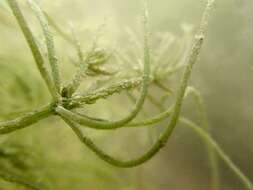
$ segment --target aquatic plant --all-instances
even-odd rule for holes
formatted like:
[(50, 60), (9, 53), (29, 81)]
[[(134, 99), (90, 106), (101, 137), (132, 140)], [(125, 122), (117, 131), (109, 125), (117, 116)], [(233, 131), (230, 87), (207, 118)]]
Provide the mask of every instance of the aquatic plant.
[[(208, 124), (203, 107), (203, 102), (200, 95), (195, 88), (187, 86), (194, 66), (197, 61), (204, 41), (210, 15), (215, 1), (213, 0), (208, 0), (198, 29), (194, 37), (192, 47), (184, 51), (187, 55), (186, 59), (179, 57), (174, 60), (174, 64), (169, 65), (170, 60), (164, 62), (164, 56), (167, 54), (160, 50), (160, 55), (151, 56), (150, 47), (150, 35), (148, 27), (148, 13), (146, 4), (143, 15), (144, 37), (142, 45), (143, 51), (142, 60), (138, 60), (139, 66), (134, 72), (133, 77), (124, 77), (124, 74), (118, 75), (121, 71), (102, 68), (111, 58), (110, 54), (105, 50), (97, 48), (95, 41), (91, 50), (84, 54), (80, 43), (74, 32), (72, 37), (67, 36), (45, 12), (34, 2), (30, 0), (28, 2), (38, 19), (44, 35), (47, 54), (44, 56), (40, 47), (25, 18), (22, 13), (16, 0), (7, 0), (12, 11), (30, 48), (38, 69), (52, 97), (52, 101), (46, 105), (33, 111), (11, 120), (0, 122), (0, 134), (7, 134), (32, 125), (51, 116), (58, 116), (66, 122), (82, 143), (92, 150), (95, 154), (103, 160), (112, 165), (125, 168), (137, 166), (146, 162), (158, 153), (161, 148), (165, 146), (177, 124), (180, 122), (194, 131), (207, 143), (209, 156), (212, 165), (213, 173), (213, 189), (218, 189), (218, 175), (215, 152), (223, 159), (242, 182), (247, 189), (252, 189), (252, 185), (250, 181), (221, 149), (207, 132), (208, 128)], [(83, 133), (82, 128), (91, 128), (99, 130), (114, 130), (120, 128), (149, 126), (163, 121), (168, 118), (171, 118), (166, 127), (151, 148), (142, 155), (134, 159), (122, 160), (112, 157), (101, 149), (87, 136)], [(121, 119), (117, 120), (107, 120), (103, 118), (94, 118), (77, 111), (89, 104), (95, 104), (97, 100), (107, 98), (112, 95), (124, 91), (130, 92), (134, 89), (140, 90), (140, 95), (136, 100), (131, 112)], [(71, 81), (66, 84), (62, 83), (51, 27), (60, 33), (64, 38), (76, 48), (79, 60), (77, 64), (77, 70)], [(165, 98), (173, 91), (163, 83), (164, 78), (169, 77), (181, 69), (185, 69), (179, 86), (175, 96), (175, 103), (170, 107), (166, 109), (162, 108), (160, 103), (149, 93), (148, 88), (152, 85), (156, 85), (167, 94)], [(103, 87), (82, 94), (78, 92), (80, 85), (87, 76), (104, 76), (116, 78), (117, 82), (109, 86), (105, 84)], [(203, 129), (191, 121), (181, 116), (181, 110), (184, 99), (193, 94), (196, 100), (201, 119), (201, 124), (206, 129)], [(143, 108), (146, 99), (161, 109), (161, 113), (155, 116), (139, 121), (133, 121)], [(20, 177), (10, 173), (0, 175), (3, 179), (25, 185), (34, 189), (38, 189), (29, 183), (25, 182)], [(118, 61), (130, 60), (124, 52), (117, 51), (116, 56)], [(50, 71), (48, 69), (45, 59), (48, 59)], [(158, 62), (154, 66), (152, 62)], [(163, 60), (164, 64), (159, 65)], [(122, 64), (123, 68), (127, 64)]]

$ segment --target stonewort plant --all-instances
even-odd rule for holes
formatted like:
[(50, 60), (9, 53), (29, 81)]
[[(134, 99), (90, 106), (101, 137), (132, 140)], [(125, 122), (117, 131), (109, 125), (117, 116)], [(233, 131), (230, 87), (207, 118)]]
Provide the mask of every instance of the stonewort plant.
[[(143, 43), (136, 45), (142, 48), (142, 56), (136, 58), (138, 63), (138, 67), (134, 69), (132, 77), (125, 77), (116, 69), (108, 69), (104, 66), (113, 56), (105, 50), (97, 48), (95, 41), (90, 51), (84, 53), (82, 49), (81, 44), (73, 31), (73, 36), (68, 36), (46, 12), (42, 10), (38, 4), (31, 0), (27, 1), (38, 20), (42, 29), (45, 40), (46, 54), (43, 51), (28, 24), (16, 0), (7, 0), (8, 3), (29, 46), (38, 69), (51, 95), (52, 99), (48, 104), (14, 119), (0, 122), (0, 134), (7, 134), (25, 128), (51, 116), (57, 116), (63, 120), (73, 131), (77, 138), (100, 158), (106, 162), (116, 167), (129, 168), (143, 164), (149, 160), (158, 153), (160, 149), (164, 147), (170, 138), (175, 127), (180, 123), (192, 130), (206, 143), (208, 152), (209, 159), (212, 169), (212, 175), (211, 186), (213, 190), (219, 190), (219, 174), (216, 155), (218, 155), (229, 167), (247, 189), (253, 189), (252, 183), (240, 170), (224, 152), (208, 133), (209, 128), (202, 98), (199, 92), (193, 87), (188, 86), (188, 82), (190, 78), (194, 66), (197, 61), (204, 41), (208, 26), (209, 18), (216, 0), (208, 0), (205, 7), (200, 24), (194, 37), (191, 47), (182, 51), (187, 54), (186, 58), (178, 56), (173, 60), (167, 58), (167, 50), (166, 43), (160, 43), (158, 49), (151, 51), (150, 44), (150, 35), (148, 25), (148, 14), (147, 3), (145, 3), (143, 14)], [(148, 127), (160, 123), (169, 118), (169, 122), (154, 143), (144, 154), (136, 158), (123, 160), (113, 157), (97, 146), (90, 137), (83, 132), (82, 128), (90, 128), (100, 130), (115, 130), (121, 128), (127, 128)], [(91, 117), (79, 112), (79, 110), (89, 104), (95, 104), (98, 99), (105, 99), (115, 94), (123, 92), (127, 92), (134, 102), (132, 110), (123, 118), (116, 120), (107, 120), (103, 118)], [(52, 35), (51, 28), (57, 32), (76, 49), (78, 57), (77, 70), (72, 79), (66, 84), (62, 82), (58, 59), (56, 53), (53, 33)], [(153, 96), (149, 92), (149, 87), (154, 85), (161, 89), (166, 95), (165, 99), (169, 97), (173, 90), (165, 85), (163, 80), (182, 69), (184, 70), (181, 81), (175, 95), (175, 101), (170, 107), (166, 108)], [(117, 82), (108, 86), (105, 81), (102, 87), (94, 90), (81, 93), (78, 90), (81, 84), (89, 76), (117, 78)], [(186, 118), (181, 116), (181, 110), (184, 100), (191, 95), (194, 97), (197, 107), (196, 109), (201, 119), (200, 127), (192, 121)], [(32, 189), (42, 189), (30, 181), (25, 180), (20, 176), (15, 175), (10, 172), (0, 172), (0, 177), (5, 180), (25, 186)], [(145, 101), (148, 101), (161, 110), (160, 114), (141, 120), (136, 120), (137, 116), (144, 107)], [(116, 52), (115, 60), (121, 62), (121, 68), (124, 72), (125, 67), (132, 67), (133, 56), (129, 56), (123, 51)], [(141, 92), (138, 98), (134, 97), (131, 93), (134, 89)]]

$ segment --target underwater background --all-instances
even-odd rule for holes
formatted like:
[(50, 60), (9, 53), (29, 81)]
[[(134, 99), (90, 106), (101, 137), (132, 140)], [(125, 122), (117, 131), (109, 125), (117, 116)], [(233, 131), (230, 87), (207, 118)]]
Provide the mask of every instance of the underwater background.
[[(1, 172), (14, 173), (36, 183), (41, 184), (49, 189), (60, 190), (176, 190), (196, 190), (211, 189), (211, 169), (205, 144), (194, 132), (178, 124), (167, 144), (154, 158), (140, 166), (133, 168), (123, 169), (108, 165), (81, 144), (64, 122), (55, 117), (51, 117), (29, 127), (0, 137), (0, 162)], [(194, 68), (190, 82), (190, 86), (194, 86), (201, 94), (203, 98), (212, 136), (215, 140), (231, 159), (249, 179), (253, 180), (253, 167), (252, 163), (253, 151), (252, 139), (253, 135), (253, 87), (253, 16), (252, 12), (253, 2), (245, 0), (217, 0), (209, 26), (205, 41), (198, 61)], [(85, 50), (90, 48), (95, 35), (99, 35), (99, 45), (105, 49), (112, 52), (126, 48), (130, 51), (130, 58), (134, 60), (133, 51), (138, 52), (138, 45), (141, 40), (141, 20), (142, 2), (134, 0), (75, 0), (69, 1), (57, 0), (53, 1), (45, 0), (39, 0), (39, 4), (66, 34), (71, 34), (72, 27), (78, 36)], [(50, 97), (37, 69), (26, 43), (7, 4), (4, 0), (0, 1), (0, 120), (10, 119), (47, 103)], [(195, 32), (199, 24), (206, 1), (202, 0), (159, 0), (149, 2), (151, 39), (169, 37), (171, 41), (169, 50), (163, 60), (175, 61), (184, 57), (190, 46)], [(121, 158), (130, 158), (142, 153), (152, 144), (168, 121), (165, 121), (156, 127), (134, 129), (130, 128), (108, 131), (98, 131), (90, 129), (85, 131), (97, 143), (111, 154)], [(85, 107), (85, 112), (93, 116), (107, 118), (119, 118), (125, 115), (130, 108), (131, 103), (126, 94), (119, 94)], [(57, 54), (65, 83), (69, 80), (75, 70), (75, 49), (54, 30)], [(241, 190), (246, 188), (223, 161), (218, 157), (220, 190)], [(43, 37), (38, 23), (25, 1), (19, 0), (21, 8), (38, 39), (38, 43), (43, 43)], [(184, 101), (182, 115), (195, 121), (199, 120), (196, 107), (193, 100), (190, 98)], [(105, 83), (106, 78), (90, 77), (81, 87), (82, 92), (99, 87)], [(153, 105), (151, 99), (145, 106), (139, 117), (143, 118), (159, 113), (161, 110)], [(0, 179), (0, 190), (21, 190), (26, 188)], [(182, 72), (180, 71), (170, 78), (165, 80), (167, 85), (173, 89), (177, 88)], [(150, 94), (160, 100), (163, 94), (155, 87), (150, 89)], [(161, 103), (165, 108), (172, 103), (173, 99)], [(156, 52), (157, 46), (153, 45), (151, 51)], [(128, 65), (126, 69), (133, 67), (136, 65)], [(130, 68), (126, 75), (131, 75)], [(118, 79), (107, 82), (109, 84)], [(139, 92), (133, 92), (135, 96)]]

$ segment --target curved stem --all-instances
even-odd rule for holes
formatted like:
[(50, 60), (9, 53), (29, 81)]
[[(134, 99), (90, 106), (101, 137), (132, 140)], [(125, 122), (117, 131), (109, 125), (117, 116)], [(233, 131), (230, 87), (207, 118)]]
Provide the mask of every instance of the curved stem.
[[(95, 103), (98, 99), (105, 98), (115, 93), (121, 92), (122, 90), (135, 88), (139, 83), (140, 81), (136, 79), (137, 80), (133, 80), (133, 82), (130, 81), (122, 82), (116, 85), (104, 89), (100, 89), (96, 92), (92, 93), (90, 93), (81, 97), (77, 97), (73, 99), (73, 106), (70, 108), (75, 108), (79, 106), (78, 102), (81, 102), (81, 105), (84, 101), (87, 104), (91, 104)], [(174, 108), (174, 106), (170, 106), (168, 109), (150, 118), (141, 120), (139, 121), (133, 121), (121, 127), (128, 127), (126, 128), (135, 127), (145, 127), (154, 124), (156, 124), (162, 121), (170, 116)], [(87, 116), (82, 114), (79, 114), (83, 117), (90, 118), (88, 119), (101, 121), (108, 122), (108, 120), (100, 119), (92, 117)], [(127, 94), (131, 100), (131, 101), (135, 102), (136, 98), (129, 94)], [(65, 109), (62, 109), (62, 111), (66, 112), (70, 114), (72, 114)], [(116, 129), (114, 128), (99, 128), (102, 129)]]
[[(147, 161), (153, 157), (162, 147), (164, 147), (172, 133), (178, 121), (181, 110), (181, 106), (183, 102), (184, 97), (189, 78), (190, 78), (192, 69), (198, 58), (203, 42), (205, 31), (208, 24), (209, 13), (211, 10), (210, 8), (215, 1), (211, 1), (211, 5), (209, 1), (208, 1), (207, 5), (203, 14), (203, 17), (201, 21), (200, 27), (196, 36), (195, 37), (192, 49), (188, 58), (185, 70), (180, 85), (180, 87), (177, 92), (177, 96), (175, 105), (170, 122), (163, 133), (160, 136), (151, 148), (145, 153), (141, 156), (135, 159), (124, 161), (118, 160), (112, 157), (105, 153), (100, 149), (88, 138), (82, 135), (81, 131), (77, 127), (74, 122), (80, 123), (86, 125), (89, 120), (86, 118), (79, 117), (77, 114), (68, 115), (70, 114), (63, 114), (61, 110), (58, 109), (56, 110), (62, 117), (72, 128), (81, 141), (89, 147), (93, 151), (102, 159), (107, 162), (113, 165), (120, 167), (133, 167), (141, 164)], [(92, 124), (97, 123), (102, 124), (104, 122), (94, 122), (88, 124)], [(96, 125), (92, 125), (92, 127), (97, 127)]]
[[(203, 100), (200, 94), (196, 89), (192, 87), (188, 87), (185, 94), (185, 98), (189, 96), (187, 95), (192, 95), (194, 98), (201, 121), (201, 126), (207, 131), (211, 130), (210, 129), (208, 122), (207, 116), (205, 111), (204, 104)], [(220, 185), (219, 178), (219, 169), (218, 162), (216, 154), (213, 149), (209, 143), (206, 143), (207, 149), (208, 158), (210, 163), (211, 168), (211, 189), (214, 190), (218, 190)], [(162, 121), (172, 113), (170, 112), (166, 111), (162, 113), (157, 116), (161, 115), (159, 116), (161, 117), (156, 117), (156, 119), (153, 118), (149, 119), (139, 122), (131, 123), (124, 127), (140, 127), (152, 124), (158, 123)], [(158, 102), (150, 95), (150, 99), (149, 97), (150, 102), (160, 110), (163, 111), (164, 109), (163, 105)], [(168, 112), (167, 113), (169, 114), (162, 114), (164, 113)]]
[(154, 124), (155, 124), (162, 121), (170, 116), (171, 116), (172, 112), (173, 112), (174, 106), (169, 107), (166, 111), (165, 111), (154, 116), (148, 119), (145, 119), (140, 121), (132, 122), (124, 126), (125, 127), (143, 127), (148, 126)]
[(202, 129), (195, 124), (189, 120), (185, 118), (180, 118), (180, 122), (184, 124), (195, 132), (207, 143), (216, 151), (221, 158), (235, 174), (241, 181), (244, 186), (249, 190), (251, 190), (253, 189), (253, 185), (251, 182), (243, 173), (232, 161), (219, 146), (212, 138), (211, 136)]
[(83, 135), (82, 132), (74, 122), (69, 120), (65, 118), (62, 119), (72, 128), (72, 129), (82, 143), (83, 143), (96, 154), (100, 158), (108, 163), (117, 167), (128, 168), (137, 166), (147, 161), (153, 157), (157, 152), (159, 148), (158, 147), (162, 146), (165, 144), (160, 144), (159, 140), (151, 149), (141, 156), (135, 159), (127, 160), (123, 160), (117, 159), (109, 155), (102, 150), (96, 145), (93, 142), (89, 137)]
[(34, 58), (37, 65), (38, 69), (48, 88), (52, 96), (56, 101), (57, 97), (57, 92), (54, 85), (52, 81), (49, 73), (45, 66), (45, 65), (42, 54), (41, 53), (34, 37), (22, 13), (16, 0), (7, 0), (8, 3), (18, 23), (29, 46)]
[[(220, 179), (219, 171), (219, 167), (216, 152), (215, 154), (214, 150), (210, 144), (211, 143), (206, 143), (207, 148), (206, 146), (209, 162), (210, 162), (211, 176), (211, 189), (214, 190), (219, 190), (220, 188), (220, 182), (219, 177)], [(192, 87), (188, 87), (188, 92), (193, 95), (194, 98), (198, 109), (196, 110), (199, 110), (199, 115), (201, 120), (200, 123), (204, 130), (210, 133), (210, 127), (208, 121), (206, 113), (203, 99), (200, 94), (198, 90)], [(212, 137), (211, 133), (210, 136), (211, 137)]]
[(99, 121), (90, 119), (86, 117), (80, 116), (82, 115), (67, 110), (60, 106), (56, 107), (56, 112), (60, 115), (65, 118), (70, 118), (80, 124), (89, 126), (93, 128), (101, 129), (106, 128), (104, 129), (117, 128), (121, 127), (135, 118), (141, 109), (148, 93), (148, 89), (150, 77), (150, 56), (149, 47), (148, 36), (149, 38), (148, 29), (148, 16), (147, 9), (145, 9), (144, 18), (144, 26), (145, 30), (144, 41), (144, 70), (143, 74), (142, 87), (141, 94), (135, 105), (133, 110), (126, 116), (124, 118), (117, 121), (106, 121), (108, 122), (103, 121)]
[(125, 127), (142, 127), (154, 124), (159, 122), (168, 117), (172, 114), (173, 110), (174, 107), (172, 106), (167, 110), (151, 118), (145, 120), (133, 122), (131, 123), (125, 123), (124, 125), (120, 125), (114, 121), (107, 120), (96, 118), (89, 117), (78, 113), (75, 113), (64, 108), (60, 106), (59, 105), (56, 109), (56, 112), (63, 118), (69, 119), (70, 118), (74, 121), (82, 125), (84, 125), (90, 128), (105, 130), (110, 130)]
[(48, 116), (52, 115), (53, 111), (52, 105), (51, 104), (42, 107), (37, 110), (30, 112), (26, 114), (25, 115), (12, 120), (0, 122), (0, 134), (5, 134), (10, 133), (17, 130), (22, 129), (31, 125), (43, 119), (48, 117)]
[[(129, 160), (124, 161), (124, 160), (117, 159), (109, 155), (102, 150), (96, 145), (94, 143), (89, 137), (83, 135), (82, 132), (76, 124), (69, 120), (64, 118), (64, 120), (72, 129), (82, 143), (83, 143), (90, 149), (98, 156), (103, 160), (110, 164), (115, 166), (124, 168), (133, 167), (137, 166), (151, 159), (157, 150), (155, 147), (160, 146), (159, 141), (159, 140), (154, 144), (157, 146), (153, 146), (151, 149), (141, 156), (135, 159)], [(240, 170), (225, 153), (219, 146), (210, 136), (207, 132), (199, 127), (195, 124), (189, 120), (185, 118), (180, 118), (179, 121), (184, 124), (195, 132), (207, 143), (216, 151), (221, 158), (235, 174), (241, 181), (248, 190), (252, 190), (253, 186), (251, 182)]]
[(38, 4), (32, 0), (27, 0), (30, 6), (34, 12), (39, 21), (43, 31), (43, 33), (45, 37), (49, 61), (51, 67), (54, 84), (57, 90), (58, 94), (60, 94), (60, 85), (61, 87), (60, 81), (60, 77), (58, 65), (58, 61), (56, 55), (53, 36), (50, 30), (50, 28), (47, 19), (44, 15), (44, 14)]
[[(207, 146), (207, 150), (209, 159), (211, 164), (212, 180), (211, 189), (219, 189), (219, 175), (218, 164), (215, 150), (214, 149), (212, 143), (214, 142), (208, 142), (208, 139), (205, 139), (202, 134), (198, 134), (204, 139)], [(204, 110), (204, 103), (202, 98), (200, 94), (196, 89), (192, 87), (188, 87), (187, 90), (187, 94), (186, 92), (185, 97), (188, 97), (188, 95), (192, 95), (195, 99), (199, 112), (199, 113), (201, 120), (201, 125), (205, 131), (202, 130), (201, 132), (204, 132), (209, 130), (210, 128), (208, 122), (207, 117)], [(161, 122), (164, 118), (165, 120), (166, 115), (164, 115), (164, 117), (157, 118), (157, 120), (153, 120), (153, 122), (152, 123), (152, 119), (153, 118), (142, 121), (134, 123), (131, 123), (124, 127), (140, 127), (152, 124), (155, 124)], [(180, 121), (181, 123), (186, 124), (192, 128), (197, 127), (195, 124), (188, 120), (184, 118), (181, 118)], [(244, 186), (248, 186), (249, 182)], [(209, 135), (209, 140), (211, 137), (211, 135)], [(228, 164), (229, 167), (232, 164)], [(243, 176), (243, 173), (239, 175)], [(145, 122), (149, 122), (150, 123), (145, 123)], [(234, 170), (233, 168), (230, 169)], [(161, 107), (158, 105), (157, 105), (157, 106)]]
[[(192, 87), (188, 87), (185, 96), (186, 97), (189, 95), (193, 95), (193, 96), (195, 99), (201, 120), (201, 125), (203, 126), (204, 130), (208, 130), (207, 131), (211, 128), (209, 126), (207, 117), (204, 110), (204, 103), (202, 98), (200, 94), (196, 89)], [(219, 174), (218, 167), (217, 158), (212, 146), (211, 147), (210, 143), (206, 143), (207, 147), (207, 150), (209, 158), (211, 164), (212, 178), (212, 184), (211, 189), (219, 189)], [(142, 125), (146, 126), (147, 125), (158, 123), (170, 115), (171, 114), (166, 115), (165, 113), (164, 117), (157, 118), (157, 120), (150, 119), (139, 122), (134, 123), (131, 123), (124, 127), (141, 127)], [(157, 108), (163, 110), (162, 105), (156, 104), (158, 103), (154, 101), (156, 100), (152, 100), (152, 101)], [(181, 121), (181, 122), (186, 120), (185, 119)], [(159, 114), (160, 115), (163, 113)]]
[[(203, 15), (203, 17), (206, 19), (202, 19), (199, 31), (195, 37), (191, 51), (187, 61), (186, 67), (180, 84), (180, 88), (178, 89), (176, 102), (175, 105), (170, 123), (167, 128), (163, 136), (161, 136), (161, 140), (162, 142), (166, 142), (173, 130), (176, 125), (179, 115), (180, 115), (181, 107), (183, 100), (185, 92), (191, 73), (193, 67), (197, 60), (203, 43), (204, 35), (204, 31), (203, 27), (205, 26), (206, 27), (207, 18), (205, 17), (207, 13), (206, 12), (206, 11), (210, 11), (209, 3), (208, 3)], [(67, 110), (62, 107), (58, 106), (55, 111), (64, 118), (66, 119), (70, 118), (73, 121), (80, 124), (80, 125), (84, 125), (88, 127), (99, 129), (113, 129), (121, 127), (131, 121), (132, 120), (121, 120), (120, 122), (114, 121), (101, 121), (93, 120), (76, 113)]]

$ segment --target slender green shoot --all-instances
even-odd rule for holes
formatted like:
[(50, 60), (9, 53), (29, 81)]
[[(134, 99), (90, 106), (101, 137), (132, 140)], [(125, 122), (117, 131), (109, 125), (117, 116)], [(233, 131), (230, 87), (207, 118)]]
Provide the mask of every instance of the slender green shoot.
[[(178, 67), (169, 68), (173, 73), (179, 69), (185, 67), (179, 86), (176, 92), (176, 100), (174, 104), (165, 110), (157, 100), (147, 92), (151, 82), (167, 93), (172, 93), (171, 89), (152, 76), (151, 71), (151, 62), (149, 42), (148, 17), (147, 5), (145, 3), (144, 16), (144, 20), (143, 67), (142, 76), (124, 80), (108, 87), (104, 87), (85, 94), (78, 94), (77, 91), (81, 83), (84, 73), (88, 76), (97, 75), (112, 75), (98, 66), (107, 61), (108, 57), (101, 51), (96, 51), (96, 44), (87, 55), (83, 53), (80, 42), (74, 34), (74, 39), (65, 38), (76, 48), (79, 60), (79, 68), (72, 81), (66, 87), (62, 86), (60, 79), (60, 74), (54, 44), (53, 36), (50, 30), (49, 24), (53, 26), (60, 34), (65, 35), (54, 22), (36, 3), (31, 0), (27, 0), (35, 13), (41, 25), (46, 42), (48, 56), (52, 75), (47, 71), (44, 60), (34, 37), (22, 13), (16, 0), (7, 0), (8, 3), (26, 39), (41, 75), (45, 82), (53, 98), (53, 102), (36, 110), (14, 119), (7, 121), (0, 122), (0, 134), (6, 134), (29, 126), (41, 120), (53, 115), (59, 115), (71, 128), (83, 144), (84, 144), (103, 160), (115, 166), (125, 168), (137, 166), (144, 163), (152, 158), (161, 148), (165, 146), (177, 124), (180, 122), (196, 132), (208, 145), (208, 151), (213, 173), (213, 179), (212, 186), (213, 190), (217, 190), (219, 186), (218, 166), (214, 151), (221, 157), (229, 167), (238, 177), (247, 189), (252, 189), (252, 184), (250, 181), (221, 149), (218, 145), (207, 132), (209, 129), (207, 117), (204, 111), (203, 101), (197, 90), (188, 86), (193, 68), (198, 59), (203, 43), (208, 26), (210, 14), (216, 0), (208, 0), (198, 29), (193, 41), (192, 47), (189, 52), (185, 65), (178, 64), (178, 55), (175, 63)], [(85, 136), (81, 130), (82, 126), (98, 129), (114, 129), (122, 127), (141, 127), (156, 124), (168, 118), (170, 116), (170, 121), (151, 147), (143, 154), (136, 158), (125, 160), (118, 159), (111, 156), (99, 148), (89, 137)], [(122, 119), (112, 121), (98, 118), (93, 118), (73, 111), (73, 109), (83, 107), (88, 104), (94, 104), (97, 100), (106, 98), (120, 92), (137, 88), (141, 86), (140, 96), (135, 102), (133, 109)], [(180, 117), (183, 102), (188, 94), (193, 94), (196, 100), (199, 113), (201, 119), (200, 124), (205, 129), (202, 129), (192, 122), (184, 118)], [(143, 107), (146, 99), (159, 108), (160, 113), (150, 118), (139, 121), (133, 121), (137, 116)], [(30, 186), (24, 182), (13, 178), (0, 172), (0, 177), (6, 180), (25, 185)], [(170, 73), (166, 71), (168, 77)]]
[(232, 161), (219, 146), (212, 138), (211, 136), (202, 129), (195, 124), (189, 120), (185, 118), (180, 118), (180, 122), (182, 122), (186, 126), (193, 130), (207, 143), (217, 152), (220, 157), (228, 166), (235, 174), (241, 181), (244, 186), (249, 190), (251, 190), (253, 189), (253, 185), (252, 183), (243, 173)]
[(122, 127), (124, 125), (128, 123), (135, 118), (141, 109), (144, 104), (145, 100), (146, 97), (148, 93), (148, 89), (150, 78), (150, 58), (149, 45), (148, 38), (149, 40), (148, 25), (148, 13), (147, 8), (145, 8), (144, 19), (144, 50), (144, 68), (142, 86), (141, 94), (136, 103), (133, 110), (126, 116), (124, 118), (117, 121), (111, 121), (105, 122), (103, 121), (93, 120), (76, 113), (69, 111), (65, 109), (61, 106), (56, 107), (56, 112), (62, 117), (66, 118), (70, 118), (74, 121), (83, 125), (93, 127), (91, 128), (106, 129), (110, 129)]
[(67, 86), (63, 88), (63, 92), (62, 92), (64, 96), (68, 97), (68, 98), (72, 96), (75, 91), (77, 90), (81, 83), (84, 75), (85, 75), (88, 69), (90, 55), (91, 57), (95, 50), (95, 45), (92, 46), (91, 50), (87, 56), (86, 57), (84, 56), (80, 41), (79, 40), (76, 35), (74, 30), (72, 28), (72, 33), (74, 46), (77, 52), (78, 57), (79, 61), (79, 67), (74, 76), (72, 80)]
[[(89, 124), (90, 127), (99, 127), (95, 124), (100, 124), (104, 125), (103, 122), (96, 121), (90, 122), (91, 120), (80, 116), (76, 114), (70, 114), (62, 108), (57, 107), (56, 112), (61, 115), (64, 120), (70, 125), (81, 141), (91, 148), (100, 158), (116, 166), (121, 167), (133, 167), (141, 164), (147, 161), (153, 157), (162, 147), (164, 147), (172, 133), (178, 121), (181, 110), (181, 108), (190, 76), (191, 76), (191, 71), (197, 60), (203, 43), (205, 32), (208, 25), (209, 17), (207, 16), (211, 10), (209, 7), (213, 5), (208, 1), (201, 21), (199, 30), (198, 30), (194, 40), (192, 48), (189, 55), (184, 73), (177, 94), (176, 102), (173, 110), (170, 122), (164, 131), (157, 140), (154, 144), (146, 153), (141, 156), (137, 158), (132, 160), (122, 161), (111, 157), (98, 148), (92, 141), (86, 138), (83, 138), (82, 134), (78, 132), (77, 128), (74, 122), (86, 125)], [(113, 125), (109, 125), (110, 128)], [(214, 1), (211, 2), (214, 3)], [(101, 125), (98, 126), (101, 127)]]
[(23, 116), (13, 119), (14, 120), (0, 122), (0, 134), (6, 134), (17, 130), (22, 129), (31, 125), (43, 119), (48, 117), (53, 114), (53, 107), (51, 104), (42, 107), (36, 110), (23, 115)]
[[(220, 177), (219, 172), (219, 167), (217, 157), (212, 147), (208, 142), (207, 144), (207, 148), (208, 158), (210, 162), (211, 172), (212, 179), (211, 182), (211, 189), (214, 190), (219, 190), (220, 183), (219, 180)], [(198, 113), (200, 117), (200, 124), (203, 128), (205, 130), (210, 133), (210, 128), (205, 110), (204, 102), (198, 90), (197, 90), (193, 87), (188, 87), (187, 92), (188, 93), (192, 95), (193, 95), (194, 98), (197, 106)]]
[(51, 67), (54, 84), (57, 90), (58, 94), (60, 94), (60, 88), (61, 84), (60, 79), (60, 74), (58, 64), (58, 60), (56, 55), (56, 51), (55, 51), (53, 35), (52, 34), (47, 20), (38, 4), (33, 0), (27, 0), (28, 3), (34, 12), (39, 21), (43, 31), (43, 33), (45, 37), (48, 55), (49, 61)]
[(30, 48), (36, 63), (42, 77), (47, 85), (48, 88), (51, 94), (56, 101), (57, 99), (57, 92), (51, 78), (49, 73), (45, 65), (43, 57), (41, 53), (34, 37), (22, 13), (16, 0), (7, 0), (8, 3), (19, 25), (21, 29)]

